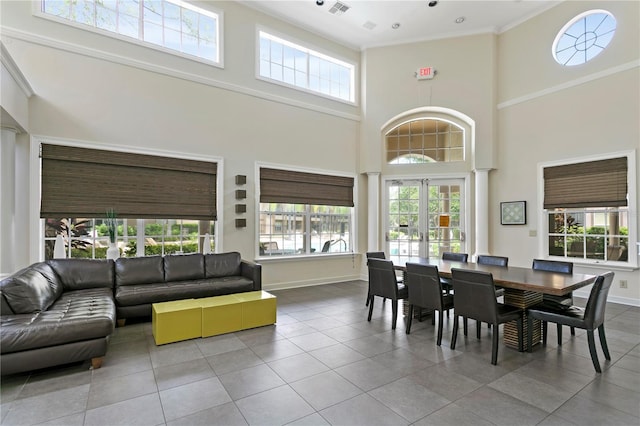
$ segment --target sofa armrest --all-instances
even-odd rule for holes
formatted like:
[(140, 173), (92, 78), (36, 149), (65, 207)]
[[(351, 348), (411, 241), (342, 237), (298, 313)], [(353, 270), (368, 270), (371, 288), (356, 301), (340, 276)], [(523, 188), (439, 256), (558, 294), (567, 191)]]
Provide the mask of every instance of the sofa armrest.
[(261, 278), (261, 264), (244, 260), (241, 260), (241, 275), (253, 281), (253, 290), (258, 291), (262, 289)]

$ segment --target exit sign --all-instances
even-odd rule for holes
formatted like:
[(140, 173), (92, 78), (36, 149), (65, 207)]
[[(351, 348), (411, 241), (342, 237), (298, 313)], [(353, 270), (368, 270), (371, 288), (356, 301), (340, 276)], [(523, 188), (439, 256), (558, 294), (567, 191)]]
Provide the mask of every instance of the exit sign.
[(417, 70), (416, 74), (416, 78), (419, 80), (432, 79), (434, 78), (436, 72), (434, 68), (432, 67), (422, 67)]

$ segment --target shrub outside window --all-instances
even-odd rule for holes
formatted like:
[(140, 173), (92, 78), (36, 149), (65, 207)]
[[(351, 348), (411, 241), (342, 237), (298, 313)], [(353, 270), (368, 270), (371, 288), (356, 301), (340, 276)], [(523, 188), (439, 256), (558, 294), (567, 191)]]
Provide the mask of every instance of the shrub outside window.
[(352, 251), (351, 234), (352, 207), (270, 203), (260, 203), (260, 219), (259, 250), (260, 256), (288, 256), (333, 253), (344, 253)]
[(354, 85), (355, 77), (355, 66), (351, 64), (274, 36), (263, 31), (259, 31), (259, 76), (291, 87), (324, 95), (333, 98), (353, 103), (355, 99)]
[[(194, 253), (203, 251), (204, 234), (208, 233), (212, 236), (211, 241), (211, 251), (214, 251), (214, 221), (206, 221), (175, 219), (118, 219), (116, 243), (122, 257), (136, 257), (138, 241), (144, 241), (144, 256)], [(61, 234), (65, 243), (66, 257), (73, 258), (105, 259), (109, 243), (109, 237), (105, 218), (45, 218), (45, 260), (53, 258), (55, 241), (57, 234)]]
[(134, 39), (148, 46), (156, 46), (213, 63), (221, 66), (221, 40), (222, 15), (178, 0), (42, 0), (40, 6), (40, 17), (57, 17), (65, 22), (81, 24), (85, 29), (94, 29), (116, 37), (122, 36), (129, 40)]

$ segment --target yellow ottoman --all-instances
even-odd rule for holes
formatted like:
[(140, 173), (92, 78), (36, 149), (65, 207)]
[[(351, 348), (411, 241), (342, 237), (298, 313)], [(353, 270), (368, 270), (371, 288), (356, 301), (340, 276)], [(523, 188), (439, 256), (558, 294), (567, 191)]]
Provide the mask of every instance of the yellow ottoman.
[(264, 291), (248, 292), (200, 299), (202, 308), (202, 337), (207, 337), (276, 323), (276, 297)]
[(194, 299), (157, 303), (152, 305), (152, 332), (157, 345), (186, 340), (202, 336), (202, 314), (201, 301)]
[(276, 322), (276, 296), (264, 291), (251, 292), (236, 294), (236, 297), (242, 301), (242, 329), (253, 328), (273, 324)]
[(218, 296), (200, 299), (202, 310), (202, 337), (207, 337), (236, 331), (242, 329), (242, 303), (233, 295)]

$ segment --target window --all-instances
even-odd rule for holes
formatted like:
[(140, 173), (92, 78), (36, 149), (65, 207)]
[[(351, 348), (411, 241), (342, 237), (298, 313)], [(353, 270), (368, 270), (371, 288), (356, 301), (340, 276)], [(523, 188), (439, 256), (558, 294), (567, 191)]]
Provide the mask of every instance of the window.
[(58, 18), (80, 24), (87, 28), (93, 28), (99, 31), (105, 31), (113, 36), (121, 36), (139, 41), (146, 45), (157, 46), (221, 65), (221, 35), (222, 15), (200, 8), (179, 0), (42, 0), (40, 11), (46, 16), (54, 16)]
[(429, 118), (421, 118), (405, 122), (393, 128), (385, 135), (388, 164), (415, 164), (420, 163), (464, 161), (464, 129), (448, 121)]
[(581, 260), (586, 263), (619, 262), (635, 265), (635, 232), (630, 221), (633, 216), (630, 206), (636, 205), (632, 193), (629, 189), (635, 186), (631, 179), (634, 174), (633, 156), (628, 155), (602, 159), (550, 166), (542, 166), (544, 193), (543, 205), (547, 231), (545, 236), (548, 256), (562, 257), (572, 261)]
[(352, 238), (353, 196), (354, 178), (268, 168), (260, 168), (260, 198), (258, 247), (260, 256), (287, 256), (352, 252)]
[(573, 66), (583, 64), (594, 58), (604, 50), (611, 41), (615, 33), (617, 24), (615, 17), (610, 12), (603, 10), (590, 10), (575, 17), (564, 26), (557, 35), (552, 46), (552, 51), (554, 59), (560, 64), (566, 66)]
[(353, 65), (274, 36), (263, 31), (259, 31), (259, 76), (291, 87), (324, 95), (333, 98), (353, 103), (355, 99), (354, 87), (355, 75), (355, 69)]
[[(121, 256), (128, 257), (203, 252), (204, 234), (214, 235), (214, 222), (176, 219), (125, 219), (118, 219), (118, 228), (116, 242)], [(109, 237), (104, 218), (45, 218), (45, 260), (53, 258), (56, 235), (61, 234), (65, 243), (66, 256), (70, 258), (85, 258), (104, 259), (109, 245)], [(215, 249), (212, 244), (211, 251)]]

